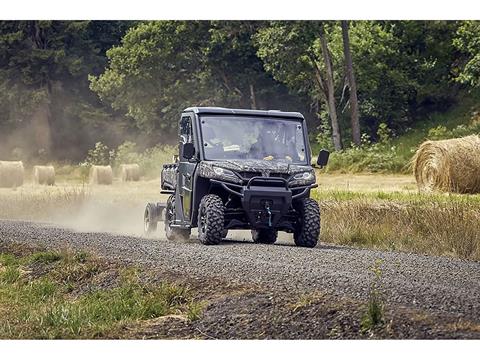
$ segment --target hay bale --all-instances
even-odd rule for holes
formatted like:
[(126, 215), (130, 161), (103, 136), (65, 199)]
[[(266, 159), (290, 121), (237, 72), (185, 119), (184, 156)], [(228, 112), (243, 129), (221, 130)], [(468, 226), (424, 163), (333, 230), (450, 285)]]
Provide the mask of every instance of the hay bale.
[(427, 141), (421, 144), (412, 160), (413, 170), (417, 183), (418, 187), (421, 192), (430, 192), (435, 191), (465, 193), (476, 193), (480, 192), (480, 138), (475, 135), (462, 138), (436, 141)]
[(92, 165), (90, 169), (90, 175), (89, 173), (90, 183), (92, 184), (96, 184), (111, 185), (113, 181), (113, 172), (111, 166), (102, 166)]
[(33, 180), (35, 184), (44, 185), (54, 185), (55, 183), (55, 170), (53, 166), (34, 166), (33, 171)]
[(138, 164), (121, 164), (120, 167), (121, 176), (121, 180), (124, 182), (131, 181), (139, 181), (140, 177), (140, 168)]
[(0, 187), (5, 187), (9, 188), (16, 187), (23, 185), (24, 179), (24, 167), (22, 161), (0, 161)]

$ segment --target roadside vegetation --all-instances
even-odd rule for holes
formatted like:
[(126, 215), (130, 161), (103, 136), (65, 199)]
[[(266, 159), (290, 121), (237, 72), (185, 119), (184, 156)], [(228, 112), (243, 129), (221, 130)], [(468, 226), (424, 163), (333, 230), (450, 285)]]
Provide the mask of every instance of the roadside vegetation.
[[(363, 134), (359, 146), (351, 145), (340, 151), (332, 151), (330, 160), (325, 172), (358, 173), (402, 173), (407, 174), (412, 172), (410, 161), (421, 143), (426, 140), (439, 140), (466, 136), (474, 134), (480, 134), (480, 93), (477, 89), (469, 92), (463, 92), (460, 96), (462, 100), (447, 111), (431, 113), (405, 130), (401, 133), (390, 129), (387, 123), (380, 123), (374, 136), (375, 142), (368, 134)], [(322, 148), (332, 149), (328, 133), (319, 135), (312, 143), (314, 156)]]
[(394, 250), (421, 253), (432, 255), (450, 256), (470, 260), (480, 260), (480, 224), (478, 220), (480, 216), (480, 196), (450, 195), (423, 195), (414, 193), (384, 192), (315, 191), (313, 196), (320, 202), (322, 210), (322, 225), (321, 238), (323, 242), (385, 250)]
[(169, 315), (177, 315), (189, 320), (196, 320), (201, 314), (201, 304), (196, 302), (191, 291), (186, 287), (167, 282), (155, 283), (146, 281), (143, 271), (130, 267), (122, 268), (106, 263), (83, 252), (29, 252), (14, 250), (0, 249), (0, 338), (17, 339), (114, 338), (120, 336), (125, 326), (134, 325), (142, 321)]
[(374, 278), (370, 286), (366, 308), (360, 323), (361, 331), (372, 334), (384, 324), (385, 320), (385, 306), (381, 286), (382, 273), (381, 266), (381, 260), (377, 260), (371, 270), (373, 274)]

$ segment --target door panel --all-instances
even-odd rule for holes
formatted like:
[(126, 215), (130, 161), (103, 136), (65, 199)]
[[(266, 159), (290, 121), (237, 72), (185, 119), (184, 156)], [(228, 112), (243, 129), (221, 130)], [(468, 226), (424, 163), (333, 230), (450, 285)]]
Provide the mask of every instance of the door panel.
[(191, 142), (194, 143), (192, 127), (193, 116), (183, 114), (182, 116), (180, 130), (180, 145), (179, 143), (180, 149), (179, 174), (178, 181), (179, 204), (181, 204), (177, 210), (177, 215), (186, 222), (190, 222), (192, 198), (193, 182), (193, 177), (196, 166), (196, 162), (192, 160), (186, 160), (181, 152), (182, 145), (187, 142)]

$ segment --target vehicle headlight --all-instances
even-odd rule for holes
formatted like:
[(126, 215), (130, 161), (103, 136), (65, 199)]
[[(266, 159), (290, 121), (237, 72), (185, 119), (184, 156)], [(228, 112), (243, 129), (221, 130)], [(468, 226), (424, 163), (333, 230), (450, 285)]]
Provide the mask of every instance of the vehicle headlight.
[(290, 185), (306, 185), (310, 184), (315, 183), (316, 180), (314, 171), (312, 170), (313, 171), (308, 171), (295, 174), (291, 180), (290, 181)]
[(302, 173), (301, 173), (294, 175), (294, 179), (297, 180), (303, 180), (310, 181), (314, 179), (315, 177), (313, 173), (311, 172), (304, 172)]
[(206, 163), (201, 163), (199, 170), (199, 175), (206, 178), (228, 181), (236, 183), (241, 183), (242, 181), (233, 171), (216, 166)]
[(236, 178), (237, 176), (230, 170), (219, 167), (213, 166), (212, 168), (214, 173), (219, 176), (233, 177)]

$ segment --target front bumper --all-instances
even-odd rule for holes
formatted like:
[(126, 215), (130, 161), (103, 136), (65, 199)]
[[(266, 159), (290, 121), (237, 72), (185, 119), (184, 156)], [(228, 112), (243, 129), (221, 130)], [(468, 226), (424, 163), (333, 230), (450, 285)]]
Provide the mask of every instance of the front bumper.
[(248, 220), (250, 227), (255, 229), (284, 227), (279, 223), (283, 223), (282, 219), (291, 210), (292, 201), (296, 199), (307, 197), (311, 188), (317, 187), (317, 184), (290, 188), (287, 181), (283, 178), (271, 177), (253, 177), (244, 186), (234, 185), (216, 180), (211, 180), (212, 182), (222, 186), (228, 192), (239, 197), (244, 212)]

